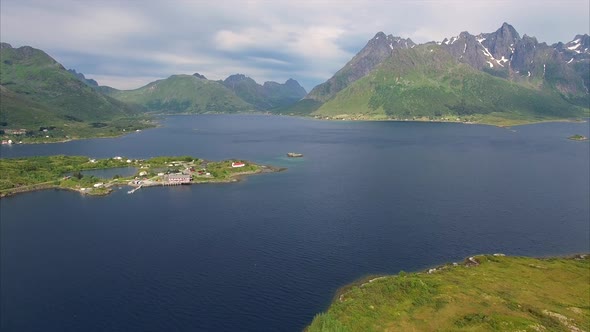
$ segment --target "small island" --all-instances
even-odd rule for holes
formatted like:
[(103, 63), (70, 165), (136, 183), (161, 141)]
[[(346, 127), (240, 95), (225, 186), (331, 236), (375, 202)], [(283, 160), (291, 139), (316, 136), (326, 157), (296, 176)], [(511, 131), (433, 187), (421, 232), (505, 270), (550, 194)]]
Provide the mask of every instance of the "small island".
[(576, 141), (587, 141), (588, 139), (588, 137), (581, 135), (578, 134), (568, 137), (568, 139)]
[[(61, 189), (72, 190), (87, 195), (105, 195), (110, 193), (113, 186), (128, 186), (133, 188), (127, 192), (132, 193), (144, 187), (180, 185), (210, 183), (225, 183), (239, 181), (241, 177), (254, 174), (278, 172), (285, 169), (271, 166), (260, 165), (243, 160), (209, 161), (189, 156), (173, 157), (157, 157), (149, 159), (132, 159), (119, 156), (103, 159), (96, 159), (80, 156), (67, 156), (59, 155), (54, 156), (0, 159), (0, 197), (8, 196), (13, 194), (46, 189)], [(135, 170), (134, 175), (130, 176), (121, 176), (117, 174), (108, 179), (89, 174), (96, 170), (120, 169), (131, 168)]]
[(510, 257), (499, 254), (469, 257), (460, 263), (447, 264), (416, 273), (401, 272), (394, 276), (371, 276), (339, 290), (326, 313), (318, 314), (306, 331), (459, 331), (588, 331), (590, 327), (590, 256), (578, 255), (566, 258), (544, 258)]

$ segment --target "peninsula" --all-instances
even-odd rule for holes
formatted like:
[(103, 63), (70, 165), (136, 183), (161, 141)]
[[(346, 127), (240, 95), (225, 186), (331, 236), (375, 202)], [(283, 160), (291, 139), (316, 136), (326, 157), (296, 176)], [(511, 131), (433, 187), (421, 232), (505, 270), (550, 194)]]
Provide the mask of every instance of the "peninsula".
[(372, 276), (343, 288), (338, 292), (327, 312), (318, 314), (306, 331), (473, 331), (590, 331), (590, 256), (578, 255), (567, 258), (545, 258), (507, 257), (501, 254), (470, 256), (464, 262), (449, 264), (417, 273), (402, 272), (394, 276)]
[[(45, 189), (61, 189), (72, 190), (87, 195), (104, 195), (110, 193), (113, 186), (127, 186), (134, 187), (129, 194), (143, 187), (211, 183), (225, 183), (238, 181), (241, 177), (254, 174), (277, 172), (285, 169), (262, 165), (242, 160), (210, 161), (189, 156), (171, 157), (157, 157), (149, 159), (130, 159), (119, 156), (103, 159), (94, 159), (82, 156), (67, 156), (59, 155), (54, 156), (0, 159), (0, 197), (26, 192)], [(135, 174), (131, 176), (121, 176), (115, 173), (111, 178), (103, 178), (90, 174), (92, 171), (112, 169), (118, 170), (125, 168), (131, 168), (135, 170)]]

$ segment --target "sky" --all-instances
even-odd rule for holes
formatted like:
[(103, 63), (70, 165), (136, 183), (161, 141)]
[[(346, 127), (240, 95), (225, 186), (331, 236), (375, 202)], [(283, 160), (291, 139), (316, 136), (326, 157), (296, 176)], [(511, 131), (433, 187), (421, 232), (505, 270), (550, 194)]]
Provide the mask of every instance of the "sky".
[(196, 72), (216, 80), (238, 73), (245, 74), (260, 83), (271, 80), (282, 83), (290, 78), (296, 79), (308, 90), (329, 78), (342, 67), (379, 31), (412, 40), (417, 43), (442, 40), (465, 31), (475, 34), (496, 31), (504, 21), (514, 26), (521, 36), (526, 34), (548, 44), (571, 41), (576, 34), (590, 33), (590, 0), (511, 0), (459, 0), (455, 1), (409, 0), (370, 1), (244, 0), (195, 1), (179, 0), (154, 1), (148, 0), (113, 1), (109, 0), (0, 0), (0, 40), (16, 47), (27, 45), (43, 50), (67, 68), (74, 69), (99, 82), (119, 89), (133, 89), (174, 74), (192, 74)]

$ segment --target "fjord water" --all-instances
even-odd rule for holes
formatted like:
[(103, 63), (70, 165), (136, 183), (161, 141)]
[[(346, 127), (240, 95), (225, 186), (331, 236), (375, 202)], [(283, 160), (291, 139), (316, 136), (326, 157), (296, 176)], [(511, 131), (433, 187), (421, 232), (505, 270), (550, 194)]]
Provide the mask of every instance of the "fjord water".
[[(46, 191), (24, 194), (0, 200), (1, 259), (0, 312), (1, 331), (300, 331), (318, 312), (325, 310), (337, 288), (365, 275), (419, 270), (441, 263), (457, 261), (474, 254), (500, 252), (512, 255), (547, 256), (590, 251), (589, 143), (567, 140), (573, 134), (589, 135), (589, 123), (547, 123), (506, 129), (489, 126), (436, 123), (364, 122), (330, 122), (284, 117), (254, 116), (181, 116), (165, 118), (161, 127), (119, 138), (88, 140), (56, 144), (2, 147), (2, 157), (61, 154), (86, 155), (95, 158), (119, 156), (145, 158), (160, 155), (192, 155), (211, 160), (238, 158), (289, 168), (285, 172), (253, 176), (234, 184), (147, 188), (128, 196), (125, 187), (106, 197), (84, 197), (74, 192)], [(286, 159), (286, 152), (302, 152), (304, 159)]]

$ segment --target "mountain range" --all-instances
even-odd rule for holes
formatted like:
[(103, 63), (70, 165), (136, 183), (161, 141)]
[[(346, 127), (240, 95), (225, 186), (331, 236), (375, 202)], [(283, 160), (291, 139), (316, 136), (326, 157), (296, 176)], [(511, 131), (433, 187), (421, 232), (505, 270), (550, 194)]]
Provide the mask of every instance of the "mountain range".
[(290, 79), (282, 84), (275, 82), (265, 82), (262, 86), (243, 74), (232, 75), (224, 80), (216, 81), (207, 79), (204, 75), (197, 73), (191, 75), (173, 75), (166, 79), (156, 81), (134, 90), (122, 90), (102, 91), (121, 101), (138, 104), (153, 112), (168, 114), (181, 113), (229, 113), (249, 111), (271, 111), (276, 108), (288, 106), (302, 99), (307, 93), (296, 80)]
[(0, 43), (0, 135), (27, 141), (53, 141), (87, 137), (113, 136), (124, 132), (152, 126), (146, 113), (172, 114), (177, 113), (229, 113), (247, 111), (271, 111), (276, 108), (289, 106), (304, 97), (307, 93), (296, 80), (289, 79), (285, 83), (267, 82), (261, 85), (245, 75), (233, 75), (222, 81), (213, 81), (197, 73), (190, 75), (173, 75), (166, 79), (156, 81), (134, 90), (121, 90), (101, 85), (73, 69), (66, 70), (62, 65), (43, 51), (29, 46), (14, 48), (8, 43)]
[(329, 79), (308, 92), (291, 78), (284, 83), (266, 82), (262, 85), (243, 74), (232, 75), (223, 80), (210, 80), (198, 73), (191, 75), (174, 75), (133, 90), (120, 90), (104, 86), (74, 70), (67, 70), (43, 51), (27, 46), (15, 48), (6, 43), (0, 43), (0, 131), (7, 133), (26, 129), (29, 134), (52, 127), (50, 136), (73, 137), (112, 136), (128, 130), (149, 126), (144, 115), (148, 113), (168, 114), (189, 113), (227, 113), (261, 111), (279, 114), (293, 114), (335, 119), (389, 119), (472, 122), (505, 125), (560, 119), (577, 119), (590, 116), (590, 38), (589, 34), (577, 35), (569, 42), (549, 45), (527, 35), (522, 36), (509, 24), (505, 23), (495, 32), (475, 35), (465, 32), (442, 41), (418, 44), (407, 38), (396, 37), (379, 32), (347, 63)]
[(571, 42), (548, 45), (526, 35), (521, 37), (511, 25), (504, 23), (496, 32), (474, 35), (464, 32), (439, 42), (431, 42), (419, 45), (408, 39), (377, 33), (357, 55), (325, 82), (313, 88), (303, 100), (290, 108), (284, 109), (285, 113), (308, 114), (320, 117), (352, 119), (405, 119), (469, 121), (487, 123), (516, 123), (587, 116), (590, 105), (590, 36), (577, 34)]

